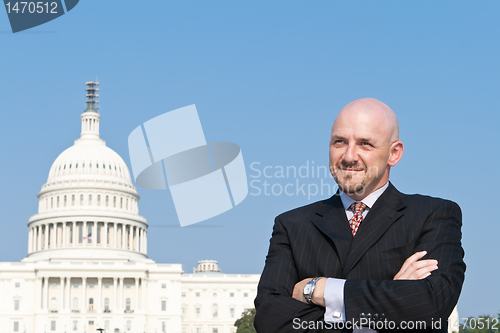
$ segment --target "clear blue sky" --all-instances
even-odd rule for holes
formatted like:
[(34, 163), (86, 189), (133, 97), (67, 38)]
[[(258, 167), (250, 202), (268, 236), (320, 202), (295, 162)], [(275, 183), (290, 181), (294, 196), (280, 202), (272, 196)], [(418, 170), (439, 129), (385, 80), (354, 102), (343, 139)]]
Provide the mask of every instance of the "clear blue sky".
[[(458, 202), (463, 210), (463, 240), (468, 268), (459, 307), (460, 317), (500, 312), (498, 279), (500, 275), (499, 250), (498, 195), (499, 135), (500, 43), (499, 2), (423, 1), (159, 1), (81, 1), (71, 12), (51, 22), (24, 32), (12, 34), (5, 11), (0, 10), (0, 105), (2, 124), (0, 134), (0, 189), (0, 261), (19, 261), (27, 255), (27, 219), (37, 212), (37, 194), (47, 178), (51, 164), (62, 151), (73, 144), (80, 131), (80, 115), (84, 109), (84, 82), (98, 77), (101, 84), (101, 137), (130, 165), (126, 138), (136, 126), (162, 113), (191, 104), (197, 105), (207, 141), (231, 141), (241, 146), (250, 181), (263, 190), (264, 179), (277, 190), (289, 183), (309, 184), (334, 183), (331, 177), (287, 178), (251, 178), (257, 174), (249, 165), (259, 161), (259, 167), (327, 165), (329, 130), (337, 112), (352, 99), (371, 96), (387, 103), (398, 114), (405, 151), (402, 161), (393, 169), (391, 180), (400, 191), (444, 197)], [(255, 195), (256, 189), (235, 209), (189, 228), (180, 228), (169, 192), (139, 189), (141, 214), (150, 222), (149, 257), (160, 263), (182, 263), (187, 273), (202, 259), (217, 259), (223, 271), (230, 273), (261, 273), (275, 216), (284, 211), (321, 199), (328, 195)]]

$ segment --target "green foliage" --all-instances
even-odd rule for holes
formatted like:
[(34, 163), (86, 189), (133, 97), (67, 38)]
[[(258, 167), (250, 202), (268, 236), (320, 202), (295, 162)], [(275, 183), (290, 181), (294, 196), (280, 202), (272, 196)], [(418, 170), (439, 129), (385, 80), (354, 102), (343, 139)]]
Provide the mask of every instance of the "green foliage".
[(473, 317), (469, 317), (460, 324), (459, 329), (459, 333), (498, 333), (500, 330), (500, 313), (495, 317), (487, 315), (482, 315), (477, 318)]
[(235, 322), (234, 324), (237, 328), (237, 329), (236, 333), (256, 333), (256, 331), (254, 327), (254, 319), (256, 312), (255, 308), (251, 308), (242, 313), (242, 317)]

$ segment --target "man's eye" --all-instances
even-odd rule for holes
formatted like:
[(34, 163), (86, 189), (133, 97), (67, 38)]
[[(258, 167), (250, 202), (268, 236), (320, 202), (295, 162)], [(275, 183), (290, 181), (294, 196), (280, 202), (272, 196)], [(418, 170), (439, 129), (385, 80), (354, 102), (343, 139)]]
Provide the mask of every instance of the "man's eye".
[(364, 146), (373, 147), (373, 145), (367, 142), (362, 142), (361, 145)]
[(341, 140), (336, 140), (332, 143), (337, 146), (343, 144), (345, 144), (345, 141)]

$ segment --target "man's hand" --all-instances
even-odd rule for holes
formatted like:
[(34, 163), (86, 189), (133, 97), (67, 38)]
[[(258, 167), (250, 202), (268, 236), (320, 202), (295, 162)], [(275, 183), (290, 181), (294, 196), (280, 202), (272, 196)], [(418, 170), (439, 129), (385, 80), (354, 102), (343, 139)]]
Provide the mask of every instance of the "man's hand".
[[(322, 278), (317, 280), (314, 291), (312, 297), (312, 302), (317, 305), (325, 307), (324, 296), (324, 289), (326, 282), (327, 278)], [(292, 294), (293, 298), (302, 302), (306, 303), (308, 302), (304, 299), (303, 292), (304, 288), (307, 283), (314, 278), (307, 278), (295, 284)]]
[(404, 263), (399, 272), (395, 275), (393, 280), (414, 280), (423, 279), (432, 274), (430, 273), (438, 268), (438, 261), (433, 259), (419, 260), (428, 253), (426, 251), (422, 251), (414, 254), (407, 259)]

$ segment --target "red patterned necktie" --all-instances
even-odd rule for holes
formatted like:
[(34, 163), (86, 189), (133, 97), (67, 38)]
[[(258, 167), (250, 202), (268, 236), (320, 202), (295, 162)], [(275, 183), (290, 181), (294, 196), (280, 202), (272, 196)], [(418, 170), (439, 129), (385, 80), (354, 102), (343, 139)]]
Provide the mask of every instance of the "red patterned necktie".
[(363, 211), (368, 207), (362, 202), (355, 202), (349, 206), (350, 210), (354, 213), (353, 217), (349, 220), (349, 224), (351, 228), (353, 236), (354, 237), (358, 229), (360, 224), (363, 219), (363, 214), (362, 216)]

